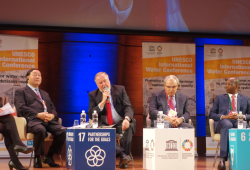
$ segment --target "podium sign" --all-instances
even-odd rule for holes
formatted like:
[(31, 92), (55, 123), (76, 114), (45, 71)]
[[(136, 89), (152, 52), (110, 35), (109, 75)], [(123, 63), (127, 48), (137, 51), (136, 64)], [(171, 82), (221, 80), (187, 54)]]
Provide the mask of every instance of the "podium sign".
[(249, 159), (250, 147), (250, 129), (229, 129), (229, 156), (230, 168), (233, 170), (249, 170), (250, 168)]
[(194, 170), (194, 129), (180, 129), (174, 128), (162, 129), (144, 128), (143, 131), (143, 169), (152, 170), (166, 169), (177, 170)]
[(116, 153), (115, 144), (116, 134), (115, 129), (75, 129), (67, 129), (66, 134), (66, 168), (72, 170), (97, 170), (102, 169), (115, 170), (116, 157)]

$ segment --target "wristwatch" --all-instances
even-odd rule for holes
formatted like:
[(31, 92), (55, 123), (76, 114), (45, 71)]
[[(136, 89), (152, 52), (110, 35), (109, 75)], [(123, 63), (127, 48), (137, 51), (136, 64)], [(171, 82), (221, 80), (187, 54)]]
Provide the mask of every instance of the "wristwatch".
[(130, 119), (127, 115), (125, 118), (126, 119), (130, 122), (131, 121), (131, 117)]
[(185, 118), (184, 117), (180, 117), (184, 120), (182, 121), (185, 122)]

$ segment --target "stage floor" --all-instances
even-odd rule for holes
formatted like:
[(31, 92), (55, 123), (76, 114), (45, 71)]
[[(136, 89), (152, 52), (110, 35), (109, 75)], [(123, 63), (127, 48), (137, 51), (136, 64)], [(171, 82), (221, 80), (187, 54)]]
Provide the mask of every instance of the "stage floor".
[[(212, 170), (213, 168), (213, 163), (214, 157), (196, 157), (195, 160), (195, 170)], [(143, 161), (142, 157), (136, 157), (134, 158), (135, 162), (135, 165), (129, 165), (128, 169), (126, 170), (143, 170)], [(3, 170), (7, 170), (9, 169), (8, 165), (9, 159), (0, 158), (0, 169)], [(43, 164), (43, 169), (50, 170), (67, 170), (65, 167), (65, 160), (64, 163), (64, 167), (56, 168), (50, 168), (47, 164)], [(28, 166), (29, 164), (29, 159), (25, 158), (20, 158), (20, 160), (24, 166)], [(116, 170), (120, 170), (119, 166), (119, 159), (117, 159), (116, 162)], [(29, 169), (32, 170), (38, 169), (42, 170), (39, 168), (33, 168), (33, 159), (32, 162), (32, 167)], [(59, 164), (60, 164), (60, 160), (56, 158), (55, 162)], [(228, 170), (229, 170), (229, 162), (227, 161), (226, 165)], [(217, 158), (216, 167), (215, 169), (217, 169), (218, 161), (219, 163), (219, 158)], [(132, 163), (131, 161), (130, 163)]]

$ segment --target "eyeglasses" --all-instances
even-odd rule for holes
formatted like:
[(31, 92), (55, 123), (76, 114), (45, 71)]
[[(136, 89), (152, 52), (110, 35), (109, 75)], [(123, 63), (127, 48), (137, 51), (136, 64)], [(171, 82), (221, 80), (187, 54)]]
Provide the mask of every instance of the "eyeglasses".
[(174, 89), (178, 86), (165, 86), (166, 88), (171, 89), (171, 88)]

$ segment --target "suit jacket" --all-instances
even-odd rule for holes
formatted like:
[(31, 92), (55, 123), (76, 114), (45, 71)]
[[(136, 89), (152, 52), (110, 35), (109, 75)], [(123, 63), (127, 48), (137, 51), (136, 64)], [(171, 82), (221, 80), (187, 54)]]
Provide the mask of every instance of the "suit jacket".
[[(111, 94), (113, 102), (114, 107), (117, 113), (123, 118), (127, 117), (126, 116), (130, 117), (133, 122), (133, 118), (134, 112), (124, 86), (115, 85), (111, 85)], [(107, 112), (106, 105), (104, 107), (102, 111), (99, 109), (98, 105), (102, 100), (102, 92), (98, 89), (95, 90), (88, 93), (89, 99), (89, 111), (88, 109), (89, 118), (92, 119), (92, 114), (94, 110), (96, 110), (98, 114), (99, 118), (98, 116), (99, 123), (104, 123), (106, 119)]]
[[(166, 95), (165, 90), (162, 91), (154, 92), (153, 96), (151, 99), (150, 105), (149, 108), (150, 119), (156, 120), (157, 118), (158, 111), (163, 111), (164, 114), (166, 114), (169, 107)], [(187, 124), (190, 117), (190, 114), (188, 110), (187, 103), (187, 96), (180, 93), (176, 92), (175, 96), (177, 111), (177, 116), (180, 117), (184, 117), (185, 119), (185, 121)]]
[[(216, 128), (218, 123), (222, 115), (228, 115), (229, 113), (229, 95), (227, 94), (223, 94), (221, 95), (217, 95), (213, 104), (212, 108), (210, 109), (209, 118), (214, 120), (215, 122), (215, 130)], [(246, 118), (248, 120), (250, 119), (250, 115), (247, 115), (245, 114), (250, 113), (250, 104), (249, 97), (238, 94), (237, 99), (237, 111), (242, 111), (242, 115), (243, 114), (246, 115)]]
[[(163, 111), (164, 114), (166, 114), (168, 109), (169, 109), (167, 96), (166, 95), (165, 90), (161, 90), (163, 91), (154, 92), (153, 96), (150, 102), (149, 109), (150, 120), (151, 119), (156, 120), (157, 118), (158, 111)], [(175, 98), (177, 110), (177, 117), (183, 117), (185, 118), (185, 122), (188, 123), (188, 119), (190, 118), (190, 114), (188, 110), (187, 103), (187, 96), (177, 92), (175, 94)]]
[[(15, 95), (14, 103), (17, 111), (17, 115), (20, 117), (25, 117), (27, 121), (29, 127), (36, 126), (34, 125), (40, 124), (44, 121), (36, 117), (39, 112), (44, 112), (44, 108), (42, 103), (38, 97), (32, 89), (28, 86), (25, 87), (21, 88), (16, 90)], [(56, 109), (50, 98), (48, 93), (40, 89), (39, 89), (42, 97), (46, 104), (47, 109), (48, 113), (51, 113), (55, 115), (55, 118), (49, 122), (57, 124), (57, 114)]]

